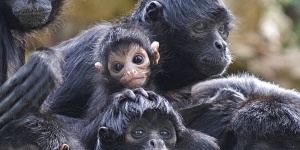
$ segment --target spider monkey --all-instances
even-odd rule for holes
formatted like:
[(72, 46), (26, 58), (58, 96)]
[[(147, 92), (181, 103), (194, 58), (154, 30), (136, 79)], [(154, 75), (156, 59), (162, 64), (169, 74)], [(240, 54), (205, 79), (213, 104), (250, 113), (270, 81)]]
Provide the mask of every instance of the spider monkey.
[(23, 65), (25, 61), (24, 40), (24, 36), (31, 31), (43, 28), (55, 20), (59, 13), (63, 4), (64, 0), (0, 0), (0, 7), (0, 76), (0, 128), (14, 119), (19, 117), (26, 112), (35, 109), (39, 109), (40, 105), (53, 90), (56, 87), (62, 82), (62, 70), (63, 58), (61, 53), (50, 48), (43, 47), (38, 49), (32, 54), (25, 65)]
[(159, 46), (159, 42), (150, 42), (149, 36), (145, 29), (136, 25), (128, 23), (117, 23), (109, 30), (112, 31), (108, 33), (96, 48), (100, 48), (95, 51), (95, 61), (96, 59), (95, 67), (101, 72), (102, 78), (107, 81), (105, 87), (110, 90), (108, 91), (109, 95), (114, 93), (124, 88), (134, 88), (145, 87), (149, 86), (151, 78), (151, 72), (158, 63), (160, 56), (158, 50)]

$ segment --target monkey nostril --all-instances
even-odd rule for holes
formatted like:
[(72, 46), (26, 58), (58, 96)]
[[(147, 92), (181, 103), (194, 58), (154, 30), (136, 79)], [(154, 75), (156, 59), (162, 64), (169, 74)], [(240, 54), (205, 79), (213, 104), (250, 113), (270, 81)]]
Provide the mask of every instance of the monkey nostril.
[(227, 44), (219, 41), (215, 41), (215, 47), (220, 50), (223, 51), (225, 51), (227, 46)]
[(155, 147), (156, 147), (155, 141), (154, 140), (150, 140), (149, 142), (149, 146), (154, 148)]
[(218, 40), (217, 42), (216, 40), (215, 45), (216, 48), (222, 50), (220, 49), (224, 49), (223, 48), (222, 42), (221, 44)]

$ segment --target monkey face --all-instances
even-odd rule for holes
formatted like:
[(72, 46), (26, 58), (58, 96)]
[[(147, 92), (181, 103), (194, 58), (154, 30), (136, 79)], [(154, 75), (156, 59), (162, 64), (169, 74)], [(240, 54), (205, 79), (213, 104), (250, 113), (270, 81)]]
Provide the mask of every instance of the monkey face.
[(144, 86), (147, 83), (149, 74), (150, 74), (150, 61), (148, 56), (146, 50), (141, 47), (137, 45), (130, 45), (129, 48), (120, 52), (112, 53), (108, 56), (108, 68), (110, 73), (112, 77), (118, 80), (125, 86), (129, 88), (133, 88), (140, 87)]
[(152, 150), (156, 149), (165, 150), (171, 149), (175, 147), (177, 139), (176, 132), (173, 124), (168, 120), (164, 118), (157, 119), (153, 120), (146, 118), (141, 118), (137, 120), (136, 120), (126, 128), (125, 141), (126, 148), (134, 147), (137, 149), (147, 149)]

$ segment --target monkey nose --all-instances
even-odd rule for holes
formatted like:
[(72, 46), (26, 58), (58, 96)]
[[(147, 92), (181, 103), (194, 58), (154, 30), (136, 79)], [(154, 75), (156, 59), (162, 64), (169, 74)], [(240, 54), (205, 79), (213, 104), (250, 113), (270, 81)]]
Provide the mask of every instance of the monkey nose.
[(136, 74), (138, 72), (135, 70), (130, 70), (125, 73), (128, 75)]
[(132, 70), (132, 73), (135, 74), (138, 72), (136, 70)]
[(220, 50), (221, 51), (226, 51), (227, 45), (227, 43), (220, 40), (216, 40), (214, 43), (215, 47), (216, 48)]
[(151, 139), (148, 143), (148, 145), (152, 148), (163, 148), (164, 146), (164, 141), (160, 139), (156, 140), (157, 139)]

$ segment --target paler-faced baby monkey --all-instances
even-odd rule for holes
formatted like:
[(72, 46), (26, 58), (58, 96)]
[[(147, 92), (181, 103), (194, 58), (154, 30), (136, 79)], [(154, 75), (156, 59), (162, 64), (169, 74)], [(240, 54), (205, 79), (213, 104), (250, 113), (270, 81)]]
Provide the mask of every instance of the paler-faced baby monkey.
[(135, 26), (127, 26), (120, 25), (115, 29), (108, 34), (108, 38), (103, 40), (102, 50), (103, 54), (102, 63), (98, 61), (95, 63), (95, 67), (101, 71), (102, 77), (108, 80), (109, 88), (118, 86), (123, 88), (125, 87), (130, 89), (135, 88), (143, 87), (147, 86), (151, 73), (153, 67), (158, 64), (160, 57), (158, 50), (159, 46), (159, 43), (155, 41), (151, 43), (146, 33), (146, 32)]

